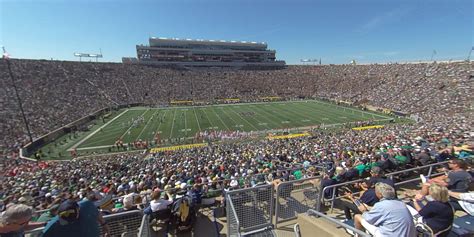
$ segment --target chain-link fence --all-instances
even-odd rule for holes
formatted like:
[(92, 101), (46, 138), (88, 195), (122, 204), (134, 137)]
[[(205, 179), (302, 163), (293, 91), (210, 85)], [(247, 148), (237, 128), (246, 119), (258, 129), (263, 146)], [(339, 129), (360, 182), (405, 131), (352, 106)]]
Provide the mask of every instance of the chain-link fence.
[[(130, 211), (114, 214), (104, 216), (104, 219), (108, 224), (110, 231), (110, 235), (113, 236), (127, 237), (131, 236), (136, 237), (139, 232), (143, 217), (143, 213), (138, 210)], [(100, 233), (103, 234), (102, 228)]]
[(275, 221), (276, 225), (284, 221), (290, 220), (296, 218), (298, 214), (307, 212), (310, 209), (316, 209), (318, 203), (320, 186), (322, 177), (318, 176), (299, 180), (294, 180), (281, 183), (277, 186), (276, 197), (276, 206)]
[[(229, 226), (230, 235), (236, 236), (243, 235), (246, 233), (253, 232), (260, 229), (265, 229), (273, 227), (273, 212), (274, 208), (273, 204), (274, 196), (274, 190), (273, 185), (264, 185), (240, 190), (230, 191), (226, 194), (227, 207), (228, 225), (232, 221), (232, 227)], [(234, 234), (235, 229), (237, 229), (237, 235)], [(231, 219), (236, 217), (236, 219)]]

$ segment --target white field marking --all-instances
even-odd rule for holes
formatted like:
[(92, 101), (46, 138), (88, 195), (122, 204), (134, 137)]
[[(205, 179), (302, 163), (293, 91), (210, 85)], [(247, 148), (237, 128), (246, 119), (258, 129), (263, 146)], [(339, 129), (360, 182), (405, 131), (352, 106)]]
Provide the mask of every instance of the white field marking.
[(177, 108), (174, 112), (172, 124), (171, 130), (169, 138), (170, 140), (172, 137), (172, 135), (174, 126), (175, 116), (176, 118), (176, 114)]
[(215, 130), (219, 128), (220, 127), (209, 127), (207, 128), (211, 130), (214, 129)]
[[(184, 112), (184, 121), (186, 136), (187, 134), (187, 119), (186, 112)], [(188, 109), (184, 110), (184, 111), (188, 111), (186, 110)]]
[(262, 126), (266, 126), (268, 124), (266, 123), (258, 123), (258, 125)]
[(190, 129), (182, 129), (179, 131), (183, 132), (187, 132), (192, 130)]
[(198, 117), (197, 116), (195, 108), (193, 106), (193, 113), (194, 113), (198, 126), (200, 132), (201, 130), (201, 129)]
[[(159, 134), (163, 133), (161, 132), (163, 131), (158, 131), (158, 128), (159, 130), (162, 124), (161, 121), (161, 116), (160, 118), (160, 122), (158, 126), (157, 131), (156, 130), (155, 135), (158, 133)], [(165, 110), (164, 114), (162, 116), (164, 117), (168, 111), (169, 110)]]
[[(78, 151), (83, 150), (89, 150), (93, 149), (104, 148), (112, 147), (115, 145), (105, 145), (103, 146), (97, 146), (91, 147), (77, 148)], [(310, 129), (314, 127), (315, 126), (307, 126), (303, 127), (299, 127), (289, 128), (291, 130), (299, 130)], [(333, 124), (324, 124), (323, 127), (327, 127), (341, 125), (346, 123), (335, 123)], [(277, 132), (282, 131), (288, 131), (288, 128), (283, 128), (285, 129), (273, 129), (271, 130)], [(391, 117), (390, 119), (386, 119), (374, 120), (374, 122), (383, 121), (387, 121), (392, 119)], [(261, 133), (265, 133), (265, 130), (260, 130), (255, 132)], [(192, 139), (195, 137), (185, 137), (185, 139)], [(218, 127), (213, 127), (216, 128)], [(72, 150), (67, 150), (70, 151)], [(138, 150), (133, 150), (136, 151)], [(129, 151), (132, 152), (134, 151)]]
[(221, 108), (221, 111), (225, 114), (231, 119), (234, 124), (236, 124), (236, 122), (233, 118), (233, 117), (228, 115), (228, 113), (223, 109), (225, 108)]
[(222, 119), (218, 114), (218, 113), (215, 112), (215, 110), (213, 110), (216, 115), (221, 122), (227, 129), (228, 130), (230, 130), (223, 120)]
[(310, 122), (310, 120), (306, 119), (304, 119), (300, 121), (304, 122)]
[(232, 112), (236, 114), (243, 120), (252, 127), (257, 130), (259, 129), (253, 125), (253, 124), (249, 122), (244, 118), (237, 112), (235, 111), (231, 108)]
[(203, 111), (205, 116), (206, 116), (206, 118), (211, 126), (215, 126), (214, 125), (209, 118), (207, 114), (206, 109), (203, 109), (205, 110), (201, 110)]
[[(370, 115), (373, 115), (384, 118), (388, 120), (389, 119), (393, 119), (390, 117), (381, 115), (373, 113), (365, 112), (367, 111), (358, 110), (348, 107), (344, 107), (339, 105), (333, 104), (328, 103), (316, 100), (313, 100), (314, 102), (322, 104), (330, 105), (336, 107), (348, 109), (354, 111), (359, 112)], [(382, 121), (384, 121), (383, 119)]]
[(240, 128), (245, 126), (241, 124), (237, 124), (239, 125), (235, 125), (234, 127), (239, 127)]
[[(133, 123), (133, 122), (132, 123), (128, 129), (119, 137), (122, 138), (128, 133), (126, 132), (129, 132), (132, 128), (134, 124)], [(148, 110), (145, 110), (139, 117), (145, 116), (143, 115), (148, 112)]]
[(71, 151), (76, 148), (87, 140), (98, 132), (103, 128), (110, 124), (110, 123), (114, 121), (120, 117), (125, 113), (129, 111), (128, 109), (126, 110), (115, 117), (108, 122), (106, 123), (100, 127), (95, 131), (88, 135), (83, 139), (81, 140), (77, 143), (72, 146), (68, 151)]
[[(277, 117), (273, 114), (263, 109), (262, 108), (261, 112), (264, 113), (268, 114), (268, 116), (263, 116), (266, 120), (275, 125), (278, 127), (280, 125), (274, 120), (269, 118), (273, 118)], [(257, 106), (253, 105), (251, 105), (253, 109), (254, 108), (259, 109)], [(267, 127), (271, 129), (271, 127), (267, 125)]]
[(329, 120), (329, 118), (322, 118), (322, 120)]
[(154, 117), (159, 110), (156, 110), (153, 114), (148, 120), (144, 127), (135, 140), (138, 140), (143, 133), (150, 122)]
[(290, 123), (290, 121), (281, 121), (281, 123), (286, 124)]
[(342, 116), (344, 117), (338, 117), (342, 119), (347, 119), (347, 117)]

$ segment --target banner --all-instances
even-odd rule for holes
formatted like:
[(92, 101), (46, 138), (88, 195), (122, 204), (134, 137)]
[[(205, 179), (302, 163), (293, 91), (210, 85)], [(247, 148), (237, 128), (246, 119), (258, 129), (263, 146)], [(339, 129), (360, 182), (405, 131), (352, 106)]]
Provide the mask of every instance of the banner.
[(358, 130), (358, 131), (362, 130), (375, 129), (382, 128), (385, 126), (381, 125), (374, 125), (372, 126), (355, 127), (351, 129), (353, 130)]
[(301, 133), (297, 134), (293, 134), (283, 135), (271, 136), (273, 135), (267, 136), (267, 139), (273, 140), (276, 139), (288, 139), (301, 137), (310, 136), (310, 134), (308, 133)]
[(166, 151), (174, 151), (178, 150), (191, 149), (200, 147), (204, 147), (208, 145), (207, 143), (198, 143), (196, 144), (190, 144), (174, 146), (166, 147), (151, 148), (149, 152), (153, 154), (156, 153)]

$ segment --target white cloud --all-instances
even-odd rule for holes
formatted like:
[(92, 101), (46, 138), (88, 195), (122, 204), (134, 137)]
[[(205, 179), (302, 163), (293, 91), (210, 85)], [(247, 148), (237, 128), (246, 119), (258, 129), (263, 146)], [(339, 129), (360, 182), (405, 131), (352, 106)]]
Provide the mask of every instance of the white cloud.
[(359, 33), (367, 33), (386, 24), (394, 21), (401, 18), (410, 12), (413, 9), (410, 7), (399, 7), (401, 8), (397, 8), (390, 11), (384, 12), (374, 16), (368, 21), (364, 24), (356, 28), (355, 31)]

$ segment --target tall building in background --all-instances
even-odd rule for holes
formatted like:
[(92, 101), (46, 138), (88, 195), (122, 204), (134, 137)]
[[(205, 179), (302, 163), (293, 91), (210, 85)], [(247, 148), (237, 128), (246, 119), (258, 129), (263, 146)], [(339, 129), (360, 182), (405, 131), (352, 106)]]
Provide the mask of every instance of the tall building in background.
[(136, 63), (161, 66), (194, 67), (226, 67), (239, 68), (262, 69), (276, 69), (285, 67), (285, 61), (276, 60), (276, 51), (268, 49), (266, 43), (248, 42), (244, 41), (204, 40), (183, 39), (171, 38), (157, 38), (153, 37), (149, 39), (149, 45), (136, 45), (137, 55), (137, 59), (123, 58), (123, 63)]

